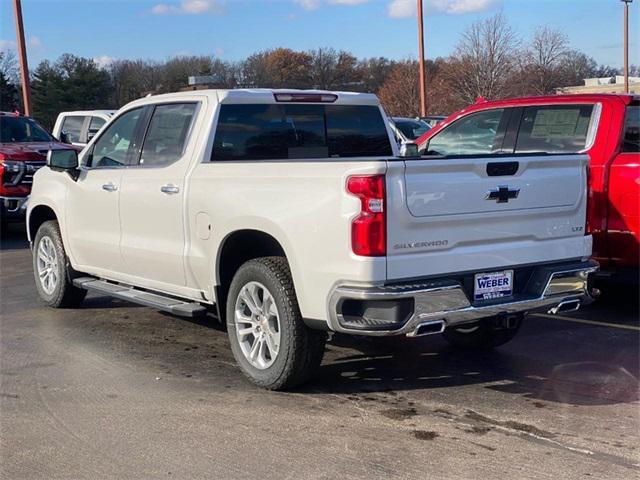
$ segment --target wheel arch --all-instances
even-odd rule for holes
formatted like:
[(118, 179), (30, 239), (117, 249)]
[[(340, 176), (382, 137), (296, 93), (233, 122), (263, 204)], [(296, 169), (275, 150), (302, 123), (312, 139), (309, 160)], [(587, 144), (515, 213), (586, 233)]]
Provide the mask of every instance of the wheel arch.
[(225, 322), (226, 300), (230, 284), (233, 277), (242, 264), (252, 259), (269, 256), (281, 256), (288, 260), (285, 248), (280, 241), (272, 235), (261, 230), (247, 228), (233, 231), (226, 235), (218, 250), (215, 267), (215, 290), (216, 304), (220, 321)]
[(45, 222), (51, 220), (55, 220), (59, 222), (59, 217), (52, 207), (45, 204), (40, 204), (30, 209), (27, 219), (27, 232), (29, 241), (33, 242), (36, 234), (40, 226)]

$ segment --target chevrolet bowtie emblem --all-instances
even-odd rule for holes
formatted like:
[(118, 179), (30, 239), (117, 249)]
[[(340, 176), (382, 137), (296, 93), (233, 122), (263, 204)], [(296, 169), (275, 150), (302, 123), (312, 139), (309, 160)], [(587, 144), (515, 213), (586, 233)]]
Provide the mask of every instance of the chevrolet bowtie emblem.
[(494, 200), (498, 203), (507, 203), (510, 199), (514, 199), (518, 197), (520, 189), (511, 189), (507, 186), (499, 186), (499, 188), (488, 191), (485, 197), (486, 200)]

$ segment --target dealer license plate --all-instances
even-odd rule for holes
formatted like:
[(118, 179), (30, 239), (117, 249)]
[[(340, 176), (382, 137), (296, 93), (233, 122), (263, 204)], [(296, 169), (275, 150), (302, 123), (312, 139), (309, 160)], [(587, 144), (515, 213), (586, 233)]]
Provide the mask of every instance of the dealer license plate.
[(478, 301), (495, 299), (510, 296), (513, 294), (513, 270), (506, 271), (476, 274), (474, 280), (474, 300)]

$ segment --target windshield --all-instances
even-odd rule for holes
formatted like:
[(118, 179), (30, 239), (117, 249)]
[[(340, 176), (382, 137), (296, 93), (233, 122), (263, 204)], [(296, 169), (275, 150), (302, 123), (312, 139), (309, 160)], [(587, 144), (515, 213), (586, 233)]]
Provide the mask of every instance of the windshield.
[(41, 142), (49, 142), (53, 140), (51, 136), (31, 118), (15, 116), (0, 116), (0, 143), (18, 143)]
[(410, 140), (414, 140), (418, 138), (428, 131), (431, 128), (429, 124), (421, 120), (394, 120), (395, 125), (402, 133), (406, 138)]

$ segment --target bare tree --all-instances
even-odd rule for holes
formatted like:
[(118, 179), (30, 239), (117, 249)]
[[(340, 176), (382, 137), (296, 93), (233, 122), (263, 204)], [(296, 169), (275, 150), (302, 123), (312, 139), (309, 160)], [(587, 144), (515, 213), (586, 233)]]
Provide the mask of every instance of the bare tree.
[(549, 27), (545, 26), (536, 29), (527, 55), (528, 63), (528, 72), (530, 88), (534, 93), (542, 95), (553, 93), (556, 87), (560, 86), (563, 69), (563, 64), (569, 52), (569, 44), (567, 36), (563, 33)]
[(501, 13), (484, 20), (473, 23), (464, 33), (448, 63), (447, 76), (453, 88), (465, 102), (471, 103), (479, 97), (496, 98), (507, 95), (509, 90), (509, 74), (516, 65), (516, 55), (520, 44), (520, 40), (514, 31), (507, 23)]
[(405, 61), (395, 66), (378, 92), (378, 95), (387, 114), (393, 116), (410, 116), (414, 117), (419, 115), (419, 104), (418, 63), (415, 61)]
[(310, 85), (311, 55), (305, 52), (300, 52), (285, 48), (276, 49), (259, 52), (248, 57), (242, 65), (242, 86), (253, 87), (294, 88), (308, 88)]
[(320, 49), (310, 51), (311, 61), (309, 74), (312, 86), (315, 88), (326, 89), (332, 89), (349, 86), (359, 82), (359, 72), (357, 69), (357, 58), (350, 53), (345, 51), (337, 51), (332, 48), (318, 48)]
[(14, 84), (20, 84), (18, 63), (15, 52), (8, 49), (0, 51), (0, 71), (8, 81)]
[(369, 92), (377, 92), (385, 82), (388, 76), (396, 65), (395, 62), (384, 57), (372, 57), (374, 58), (363, 59), (358, 62), (359, 77), (362, 83), (361, 88), (355, 88), (358, 90)]
[(110, 64), (109, 69), (114, 89), (113, 95), (114, 99), (114, 104), (119, 107), (131, 101), (150, 93), (162, 92), (161, 64), (152, 61), (136, 60), (118, 60)]
[(597, 63), (593, 58), (588, 56), (581, 52), (574, 50), (569, 50), (564, 56), (558, 70), (559, 74), (555, 87), (580, 86), (585, 78), (597, 77)]

